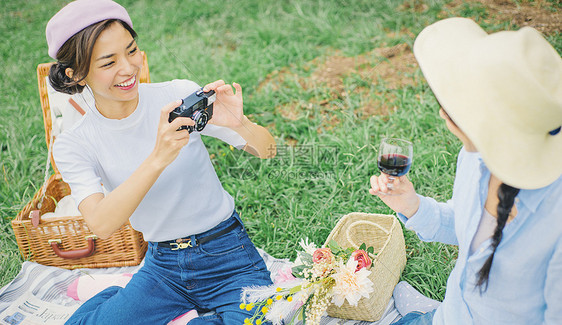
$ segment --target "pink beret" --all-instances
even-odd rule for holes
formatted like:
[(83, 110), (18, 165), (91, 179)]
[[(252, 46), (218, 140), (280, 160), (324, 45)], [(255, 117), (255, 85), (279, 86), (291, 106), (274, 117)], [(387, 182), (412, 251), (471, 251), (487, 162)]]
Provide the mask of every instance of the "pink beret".
[(46, 27), (46, 35), (48, 46), (48, 52), (49, 56), (55, 59), (58, 51), (65, 42), (74, 35), (83, 29), (95, 23), (109, 19), (119, 19), (126, 23), (132, 28), (132, 22), (125, 8), (113, 1), (109, 0), (78, 0), (70, 3), (64, 7), (51, 18)]

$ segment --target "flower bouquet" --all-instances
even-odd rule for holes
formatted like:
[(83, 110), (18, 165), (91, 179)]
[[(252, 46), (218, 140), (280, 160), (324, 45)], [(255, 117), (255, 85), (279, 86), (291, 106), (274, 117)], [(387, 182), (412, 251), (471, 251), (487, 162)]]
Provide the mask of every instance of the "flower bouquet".
[(350, 305), (355, 306), (362, 297), (368, 298), (373, 291), (373, 283), (369, 278), (370, 270), (374, 256), (374, 248), (362, 244), (357, 250), (350, 248), (342, 248), (333, 240), (327, 243), (327, 247), (319, 248), (307, 239), (299, 241), (303, 251), (297, 252), (297, 257), (292, 267), (288, 270), (281, 270), (273, 286), (247, 287), (242, 290), (240, 309), (255, 310), (253, 317), (245, 320), (245, 324), (261, 324), (265, 322), (270, 322), (274, 324), (294, 324), (297, 320), (302, 320), (304, 324), (319, 324), (321, 317), (327, 309), (330, 302), (341, 307), (345, 300)]

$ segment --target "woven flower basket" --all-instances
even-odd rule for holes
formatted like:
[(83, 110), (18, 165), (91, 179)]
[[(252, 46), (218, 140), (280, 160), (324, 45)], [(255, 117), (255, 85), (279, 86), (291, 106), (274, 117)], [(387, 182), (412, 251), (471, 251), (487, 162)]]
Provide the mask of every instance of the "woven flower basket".
[[(91, 232), (82, 216), (64, 216), (45, 218), (40, 218), (46, 213), (55, 211), (56, 203), (69, 194), (71, 189), (63, 180), (51, 155), (49, 159), (54, 172), (45, 182), (41, 188), (11, 222), (20, 251), (24, 259), (33, 261), (41, 264), (69, 269), (80, 268), (99, 268), (129, 266), (138, 265), (142, 260), (147, 249), (147, 244), (144, 240), (142, 234), (131, 227), (130, 222), (124, 225), (108, 239), (99, 239)], [(52, 116), (46, 79), (52, 63), (45, 63), (38, 66), (37, 71), (40, 97), (43, 114), (47, 147), (54, 141)], [(146, 56), (143, 52), (144, 58), (143, 68), (141, 71), (140, 82), (150, 82), (148, 66)]]
[(358, 249), (362, 243), (374, 247), (375, 257), (370, 269), (371, 273), (369, 277), (373, 284), (374, 291), (370, 294), (369, 298), (361, 298), (356, 306), (350, 306), (346, 300), (340, 308), (332, 304), (328, 308), (327, 312), (330, 317), (367, 321), (378, 321), (382, 316), (392, 295), (395, 286), (398, 282), (406, 263), (405, 244), (401, 226), (395, 216), (389, 215), (358, 213), (352, 213), (342, 217), (331, 232), (326, 241), (325, 246), (334, 239), (341, 247)]

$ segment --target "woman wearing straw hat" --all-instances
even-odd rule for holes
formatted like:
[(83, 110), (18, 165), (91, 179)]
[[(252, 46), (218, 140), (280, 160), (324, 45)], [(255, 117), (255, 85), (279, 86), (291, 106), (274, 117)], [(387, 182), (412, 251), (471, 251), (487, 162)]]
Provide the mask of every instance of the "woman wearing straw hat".
[(459, 250), (457, 262), (448, 280), (444, 302), (435, 310), (426, 314), (416, 313), (408, 314), (398, 323), (406, 324), (562, 324), (562, 105), (562, 60), (552, 46), (534, 29), (527, 27), (518, 30), (488, 34), (470, 19), (450, 18), (438, 22), (424, 29), (415, 40), (414, 52), (422, 71), (441, 107), (440, 114), (450, 131), (462, 141), (464, 146), (459, 155), (452, 199), (444, 204), (416, 194), (411, 182), (405, 177), (396, 178), (391, 190), (393, 195), (387, 195), (388, 176), (372, 176), (370, 193), (378, 196), (396, 212), (407, 228), (416, 231), (420, 239), (458, 245)]
[[(109, 0), (77, 0), (64, 7), (47, 24), (46, 33), (50, 56), (58, 60), (51, 68), (49, 79), (56, 90), (72, 94), (84, 91), (92, 95), (95, 100), (82, 119), (56, 138), (54, 149), (56, 163), (90, 229), (102, 238), (108, 237), (128, 221), (141, 232), (149, 243), (143, 267), (132, 278), (125, 288), (109, 287), (83, 304), (66, 323), (74, 324), (164, 324), (193, 309), (217, 311), (213, 316), (193, 318), (189, 324), (242, 324), (253, 312), (239, 309), (240, 290), (247, 285), (271, 285), (270, 274), (258, 252), (248, 237), (240, 218), (234, 209), (234, 199), (223, 188), (215, 172), (200, 134), (212, 136), (264, 159), (275, 155), (275, 143), (268, 130), (249, 121), (243, 112), (241, 86), (235, 83), (233, 88), (220, 80), (206, 85), (204, 91), (215, 90), (214, 115), (202, 132), (178, 130), (181, 126), (193, 126), (195, 121), (181, 117), (168, 121), (170, 112), (181, 104), (181, 99), (200, 89), (193, 81), (183, 80), (139, 85), (138, 78), (143, 60), (135, 40), (136, 36), (128, 13), (121, 5)], [(101, 183), (111, 192), (103, 194)]]

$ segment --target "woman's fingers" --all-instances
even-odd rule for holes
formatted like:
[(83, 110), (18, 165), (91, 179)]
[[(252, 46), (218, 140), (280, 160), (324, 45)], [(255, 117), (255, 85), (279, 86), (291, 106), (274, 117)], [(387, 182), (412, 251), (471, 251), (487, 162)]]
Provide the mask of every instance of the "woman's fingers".
[(378, 177), (378, 185), (380, 189), (380, 193), (381, 192), (385, 193), (389, 191), (388, 185), (389, 181), (388, 177), (384, 173), (380, 173), (382, 174)]
[(378, 178), (376, 175), (372, 175), (374, 176), (371, 176), (370, 181), (371, 187), (369, 191), (371, 194), (376, 195), (379, 190), (380, 192), (380, 189), (378, 183)]
[[(370, 177), (371, 188), (369, 192), (374, 195), (380, 195), (380, 192), (384, 193), (388, 193), (389, 191), (393, 191), (397, 190), (402, 183), (402, 177), (396, 178), (390, 178), (387, 174), (382, 173), (378, 176), (374, 175)], [(392, 189), (390, 188), (392, 185)]]
[(160, 121), (159, 121), (161, 129), (164, 133), (168, 127), (174, 130), (178, 130), (182, 126), (192, 126), (196, 124), (191, 118), (185, 117), (179, 117), (175, 118), (172, 122), (168, 122), (169, 120), (170, 113), (182, 103), (181, 99), (170, 103), (164, 106), (161, 110)]
[(176, 100), (162, 107), (161, 112), (159, 124), (161, 125), (165, 125), (169, 123), (168, 121), (170, 113), (177, 107), (182, 104), (182, 100)]
[(379, 176), (374, 175), (370, 177), (371, 189), (369, 190), (370, 194), (375, 195), (381, 195), (381, 192), (385, 193), (388, 192), (388, 188), (386, 184), (387, 181), (388, 183), (388, 179), (384, 177), (384, 173)]
[[(178, 130), (181, 126), (191, 126), (195, 125), (195, 123), (191, 118), (185, 117), (179, 117), (170, 122), (169, 124), (170, 128), (174, 130), (183, 131), (185, 130)], [(184, 131), (188, 132), (187, 131), (187, 130)]]
[(226, 85), (221, 85), (221, 86), (216, 88), (216, 92), (220, 94), (222, 94), (230, 96), (234, 95), (234, 92), (232, 86), (229, 84), (224, 84)]
[(236, 91), (236, 95), (240, 97), (242, 97), (242, 89), (241, 85), (235, 82), (234, 81), (233, 85)]
[(218, 94), (222, 94), (230, 96), (235, 95), (241, 98), (242, 96), (242, 89), (241, 85), (237, 83), (233, 83), (232, 85), (228, 84), (226, 84), (223, 80), (219, 80), (212, 83), (210, 83), (204, 86), (203, 91), (208, 92), (206, 91), (215, 90)]
[(211, 90), (215, 90), (220, 87), (224, 85), (226, 85), (225, 84), (224, 80), (216, 80), (218, 81), (212, 82), (204, 86), (203, 89), (204, 92), (207, 92)]

